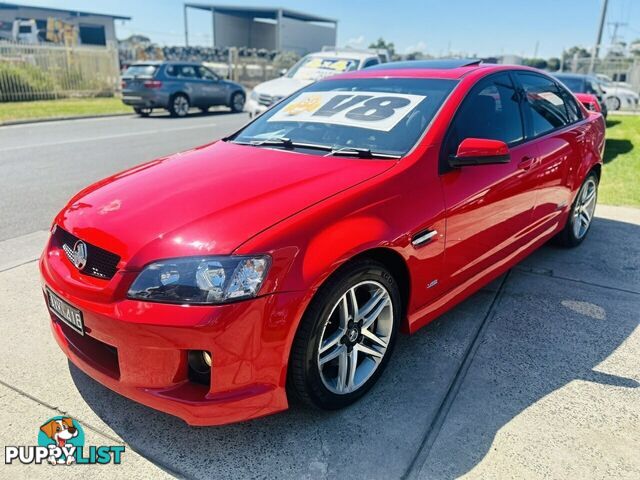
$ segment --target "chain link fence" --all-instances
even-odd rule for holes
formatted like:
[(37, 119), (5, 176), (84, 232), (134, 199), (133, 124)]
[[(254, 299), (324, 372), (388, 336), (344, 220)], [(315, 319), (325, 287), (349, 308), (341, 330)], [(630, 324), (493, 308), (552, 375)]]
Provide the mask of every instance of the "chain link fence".
[(119, 87), (119, 65), (117, 48), (66, 46), (35, 44), (21, 44), (6, 42), (0, 42), (0, 102), (26, 101), (89, 96), (113, 96)]

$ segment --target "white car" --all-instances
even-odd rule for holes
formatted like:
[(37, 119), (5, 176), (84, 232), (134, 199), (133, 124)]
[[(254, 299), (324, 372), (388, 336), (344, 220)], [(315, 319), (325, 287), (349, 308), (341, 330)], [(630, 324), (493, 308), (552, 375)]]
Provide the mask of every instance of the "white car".
[(301, 88), (326, 77), (349, 71), (362, 69), (381, 63), (379, 54), (375, 52), (367, 52), (352, 50), (325, 50), (307, 55), (299, 61), (283, 76), (257, 85), (253, 90), (245, 106), (251, 117), (261, 114), (277, 102), (295, 92)]
[(636, 109), (638, 106), (640, 95), (627, 86), (629, 84), (623, 84), (619, 82), (614, 82), (607, 75), (599, 74), (597, 76), (599, 83), (605, 94), (604, 100), (609, 111), (625, 109)]

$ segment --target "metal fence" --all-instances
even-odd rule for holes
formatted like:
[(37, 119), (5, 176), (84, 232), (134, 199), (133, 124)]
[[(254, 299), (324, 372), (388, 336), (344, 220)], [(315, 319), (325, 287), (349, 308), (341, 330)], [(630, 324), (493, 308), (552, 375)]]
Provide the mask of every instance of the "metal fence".
[(35, 45), (0, 42), (0, 102), (26, 101), (87, 96), (111, 96), (119, 89), (119, 66), (117, 49), (110, 47), (88, 47), (76, 46), (72, 47), (42, 44)]

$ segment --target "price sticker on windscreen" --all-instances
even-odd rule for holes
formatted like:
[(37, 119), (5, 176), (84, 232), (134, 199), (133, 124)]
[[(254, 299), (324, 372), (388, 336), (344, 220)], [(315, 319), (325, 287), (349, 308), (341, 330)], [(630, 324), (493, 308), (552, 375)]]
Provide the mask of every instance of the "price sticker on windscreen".
[(268, 119), (268, 122), (302, 122), (325, 123), (384, 131), (390, 131), (422, 101), (426, 98), (425, 96), (382, 92), (357, 92), (330, 91), (326, 92), (305, 92), (286, 105)]

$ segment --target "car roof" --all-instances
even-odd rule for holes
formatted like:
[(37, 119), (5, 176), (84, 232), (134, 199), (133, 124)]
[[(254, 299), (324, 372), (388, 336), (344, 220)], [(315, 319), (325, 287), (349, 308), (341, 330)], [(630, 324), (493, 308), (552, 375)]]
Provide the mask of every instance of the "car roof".
[(480, 59), (440, 59), (436, 60), (412, 61), (392, 62), (381, 64), (361, 70), (349, 72), (327, 78), (328, 81), (335, 79), (378, 78), (382, 77), (452, 79), (459, 79), (472, 72), (482, 70), (488, 72), (506, 70), (524, 70), (537, 72), (538, 70), (525, 66), (515, 65), (483, 63)]

